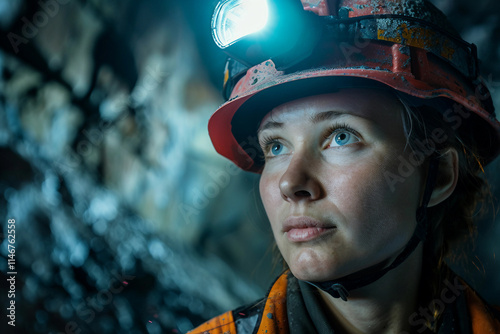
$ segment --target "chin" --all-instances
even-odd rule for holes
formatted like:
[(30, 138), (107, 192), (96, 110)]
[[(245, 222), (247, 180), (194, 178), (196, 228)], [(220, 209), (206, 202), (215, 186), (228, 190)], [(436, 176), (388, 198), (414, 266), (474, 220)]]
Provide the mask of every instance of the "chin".
[(288, 253), (285, 259), (293, 275), (300, 280), (318, 282), (337, 279), (350, 273), (349, 272), (350, 266), (346, 266), (345, 261), (337, 262), (337, 257), (332, 256), (331, 252), (319, 251), (316, 249), (301, 249), (300, 251)]
[(342, 277), (335, 274), (335, 270), (333, 270), (327, 266), (317, 266), (311, 265), (307, 266), (299, 265), (293, 265), (289, 267), (293, 275), (298, 279), (304, 281), (320, 282), (325, 281), (336, 279)]

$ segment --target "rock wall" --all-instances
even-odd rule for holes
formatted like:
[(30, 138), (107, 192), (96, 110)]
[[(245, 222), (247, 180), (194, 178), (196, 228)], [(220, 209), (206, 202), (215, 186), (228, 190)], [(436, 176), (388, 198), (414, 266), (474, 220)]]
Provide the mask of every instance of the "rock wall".
[[(210, 83), (182, 7), (170, 1), (49, 1), (10, 3), (10, 16), (4, 13), (0, 62), (2, 70), (0, 127), (2, 247), (1, 268), (3, 285), (7, 277), (7, 219), (15, 219), (16, 331), (29, 333), (170, 332), (183, 332), (218, 312), (257, 298), (272, 276), (259, 277), (261, 286), (241, 275), (246, 260), (264, 257), (269, 237), (241, 241), (246, 234), (266, 234), (266, 224), (255, 222), (256, 217), (240, 217), (241, 212), (255, 212), (252, 194), (233, 195), (242, 189), (251, 189), (256, 179), (237, 171), (213, 151), (206, 129), (207, 118), (221, 102), (220, 94)], [(7, 307), (8, 300), (2, 296), (2, 307)]]

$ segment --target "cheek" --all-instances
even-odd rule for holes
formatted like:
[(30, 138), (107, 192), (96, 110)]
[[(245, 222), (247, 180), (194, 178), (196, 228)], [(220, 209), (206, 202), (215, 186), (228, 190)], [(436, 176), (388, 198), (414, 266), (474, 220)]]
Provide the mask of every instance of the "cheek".
[(279, 190), (278, 181), (274, 178), (268, 174), (262, 174), (259, 183), (259, 188), (261, 199), (263, 203), (266, 213), (273, 226), (274, 218), (277, 214), (280, 203), (283, 201)]
[(345, 218), (346, 228), (346, 237), (348, 241), (358, 245), (362, 249), (371, 245), (386, 246), (390, 243), (403, 244), (411, 235), (415, 226), (415, 214), (418, 201), (419, 185), (417, 175), (410, 177), (399, 186), (392, 190), (384, 175), (385, 168), (378, 164), (366, 164), (363, 166), (350, 168), (348, 172), (338, 176), (330, 182), (329, 191), (332, 197), (331, 201), (336, 204)]

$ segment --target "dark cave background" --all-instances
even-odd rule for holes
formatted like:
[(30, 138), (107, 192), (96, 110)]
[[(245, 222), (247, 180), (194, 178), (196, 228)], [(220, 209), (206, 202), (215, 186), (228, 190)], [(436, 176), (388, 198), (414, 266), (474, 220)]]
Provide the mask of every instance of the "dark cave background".
[[(270, 231), (258, 197), (257, 176), (238, 171), (212, 149), (206, 128), (208, 118), (222, 101), (220, 90), (225, 57), (212, 43), (209, 20), (217, 1), (127, 0), (0, 0), (0, 276), (2, 317), (0, 333), (183, 333), (211, 317), (262, 296), (279, 270), (273, 262)], [(500, 100), (500, 3), (492, 0), (435, 0), (435, 4), (444, 12), (466, 40), (478, 45), (482, 74), (490, 88), (498, 109)], [(478, 223), (479, 234), (474, 247), (465, 259), (453, 266), (489, 301), (500, 305), (500, 265), (494, 255), (500, 251), (499, 219), (492, 208)], [(9, 218), (16, 220), (16, 330), (6, 324), (7, 296), (7, 224)], [(497, 205), (500, 192), (499, 158), (485, 170)]]

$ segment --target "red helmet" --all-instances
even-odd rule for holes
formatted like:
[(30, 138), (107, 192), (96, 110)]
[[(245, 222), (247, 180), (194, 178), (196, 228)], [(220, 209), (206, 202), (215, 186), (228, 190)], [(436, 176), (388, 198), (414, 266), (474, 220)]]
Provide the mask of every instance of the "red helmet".
[[(460, 122), (460, 131), (472, 131), (480, 144), (483, 165), (489, 162), (498, 155), (500, 147), (500, 123), (496, 118), (490, 94), (478, 72), (478, 63), (475, 45), (464, 42), (438, 9), (425, 0), (340, 0), (336, 1), (316, 0), (275, 0), (268, 3), (267, 15), (280, 17), (267, 32), (252, 33), (222, 46), (231, 57), (226, 63), (225, 90), (229, 92), (228, 100), (210, 118), (208, 126), (210, 136), (216, 150), (244, 170), (260, 172), (262, 165), (257, 155), (256, 131), (263, 116), (274, 107), (287, 101), (307, 96), (332, 92), (341, 88), (377, 85), (389, 87), (426, 104), (446, 102), (447, 108), (441, 108), (445, 120)], [(252, 0), (224, 0), (219, 5), (214, 18), (213, 29), (231, 29), (228, 21), (220, 18), (222, 10), (230, 10), (240, 4)], [(291, 23), (287, 28), (285, 10), (290, 11)], [(288, 39), (289, 45), (279, 43)], [(299, 9), (289, 3), (301, 5)], [(299, 20), (304, 28), (300, 30)]]

